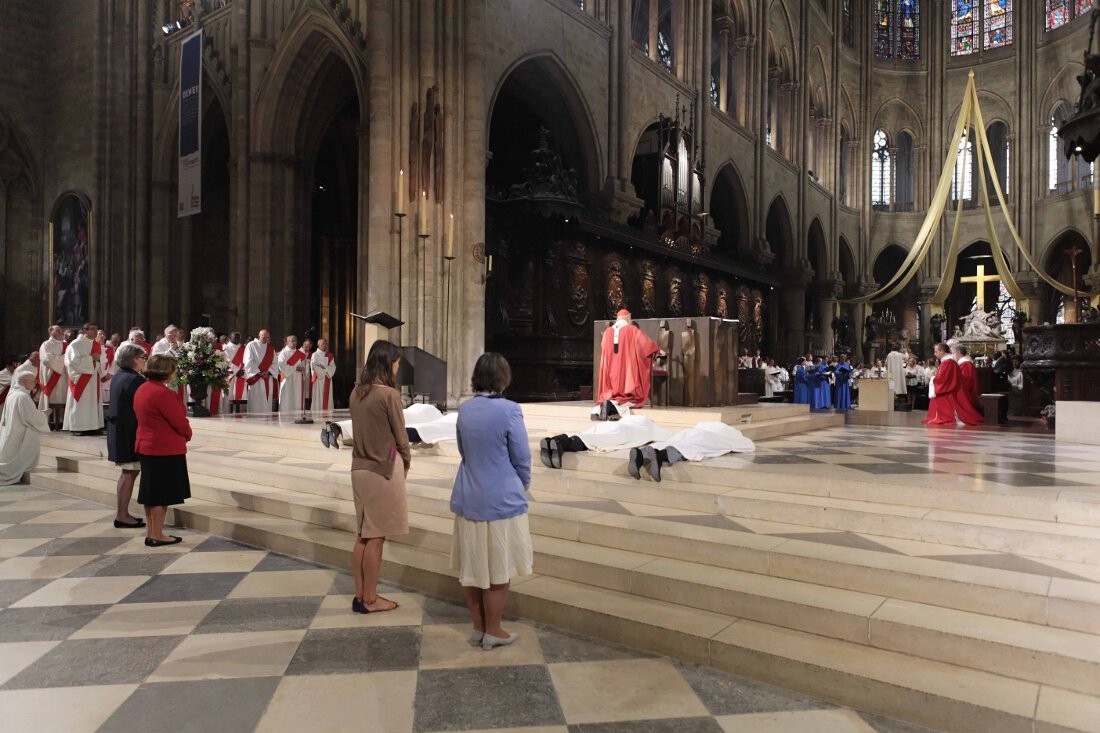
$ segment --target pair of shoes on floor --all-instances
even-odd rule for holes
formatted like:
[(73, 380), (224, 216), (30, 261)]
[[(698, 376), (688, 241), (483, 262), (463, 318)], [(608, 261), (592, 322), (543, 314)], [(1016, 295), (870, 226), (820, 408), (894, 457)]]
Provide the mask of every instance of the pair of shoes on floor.
[(145, 520), (140, 519), (136, 519), (134, 523), (124, 523), (116, 519), (114, 522), (114, 527), (121, 529), (131, 529), (142, 528), (146, 526)]
[(182, 537), (176, 536), (170, 536), (172, 539), (165, 541), (147, 537), (144, 544), (148, 547), (160, 547), (178, 544), (182, 541)]
[(320, 439), (323, 445), (327, 448), (334, 448), (339, 449), (343, 438), (342, 431), (339, 425), (331, 421), (327, 421), (320, 432)]
[(484, 632), (481, 644), (483, 651), (489, 651), (496, 647), (510, 645), (518, 639), (518, 634), (510, 634), (506, 637), (497, 637)]
[(468, 639), (468, 643), (472, 646), (481, 646), (485, 635), (483, 631), (472, 630)]
[(546, 467), (554, 469), (562, 469), (562, 448), (559, 442), (556, 438), (549, 437), (541, 439), (540, 446), (540, 458), (542, 462)]
[(640, 480), (643, 466), (654, 482), (661, 482), (661, 468), (663, 451), (659, 451), (650, 446), (645, 446), (638, 448), (631, 448), (627, 465), (628, 473), (636, 480)]

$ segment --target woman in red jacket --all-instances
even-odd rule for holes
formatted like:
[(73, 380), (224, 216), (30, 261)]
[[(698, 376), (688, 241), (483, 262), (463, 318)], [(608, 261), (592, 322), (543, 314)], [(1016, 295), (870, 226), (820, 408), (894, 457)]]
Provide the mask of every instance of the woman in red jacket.
[(149, 357), (144, 374), (147, 381), (138, 388), (133, 399), (133, 407), (138, 423), (135, 446), (141, 465), (141, 480), (137, 502), (145, 507), (147, 522), (146, 546), (153, 547), (176, 544), (182, 541), (181, 537), (164, 535), (163, 528), (167, 506), (182, 503), (191, 496), (186, 461), (186, 444), (193, 435), (186, 416), (186, 408), (176, 391), (167, 387), (176, 371), (176, 360), (165, 353)]

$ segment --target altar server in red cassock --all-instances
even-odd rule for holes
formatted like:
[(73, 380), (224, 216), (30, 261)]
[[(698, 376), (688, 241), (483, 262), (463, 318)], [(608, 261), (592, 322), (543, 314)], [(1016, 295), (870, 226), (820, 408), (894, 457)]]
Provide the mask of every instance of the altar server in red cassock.
[(960, 421), (968, 426), (983, 423), (983, 417), (975, 411), (962, 391), (959, 366), (952, 358), (945, 344), (937, 343), (934, 352), (941, 363), (929, 387), (930, 402), (928, 416), (923, 422), (928, 425), (956, 425)]
[(104, 427), (101, 391), (101, 382), (104, 360), (102, 347), (94, 339), (97, 329), (96, 324), (84, 324), (82, 333), (67, 346), (65, 353), (65, 365), (68, 376), (68, 395), (64, 415), (63, 429), (78, 434), (101, 431)]
[(640, 407), (648, 401), (651, 384), (651, 373), (652, 357), (660, 352), (659, 346), (632, 323), (630, 312), (624, 309), (617, 312), (617, 320), (604, 332), (601, 343), (601, 355), (596, 403), (610, 401), (618, 405), (629, 403), (634, 407)]
[(309, 384), (307, 370), (307, 360), (304, 353), (297, 346), (297, 338), (294, 334), (286, 337), (284, 347), (278, 354), (279, 380), (279, 408), (281, 412), (300, 411), (305, 409), (305, 399), (306, 389)]
[(979, 399), (980, 391), (978, 377), (975, 365), (969, 356), (967, 348), (957, 343), (950, 348), (960, 370), (960, 382), (961, 388), (960, 399), (965, 399), (976, 412), (983, 414)]
[(266, 329), (260, 331), (257, 338), (245, 347), (244, 370), (246, 375), (248, 408), (248, 413), (264, 413), (271, 412), (277, 386), (278, 368), (275, 349), (269, 342), (271, 337)]

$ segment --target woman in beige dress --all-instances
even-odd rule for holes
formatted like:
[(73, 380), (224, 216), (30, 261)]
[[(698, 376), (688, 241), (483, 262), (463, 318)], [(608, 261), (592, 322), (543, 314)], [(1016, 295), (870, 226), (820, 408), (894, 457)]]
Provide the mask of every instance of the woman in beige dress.
[(408, 533), (405, 479), (411, 463), (411, 453), (406, 431), (400, 394), (397, 388), (396, 375), (401, 354), (395, 344), (382, 340), (374, 343), (349, 401), (353, 431), (354, 449), (351, 475), (358, 534), (353, 555), (353, 569), (356, 593), (351, 609), (359, 614), (393, 610), (398, 604), (376, 594), (385, 537)]

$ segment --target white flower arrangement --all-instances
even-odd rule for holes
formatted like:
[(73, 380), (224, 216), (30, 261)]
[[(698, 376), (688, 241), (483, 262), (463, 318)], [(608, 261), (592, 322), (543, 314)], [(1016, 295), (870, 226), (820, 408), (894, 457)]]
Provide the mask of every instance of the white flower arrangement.
[(225, 390), (228, 385), (229, 366), (224, 353), (216, 348), (217, 340), (215, 332), (210, 327), (199, 327), (191, 330), (189, 340), (180, 346), (177, 367), (177, 382), (182, 384), (207, 385), (214, 390)]

